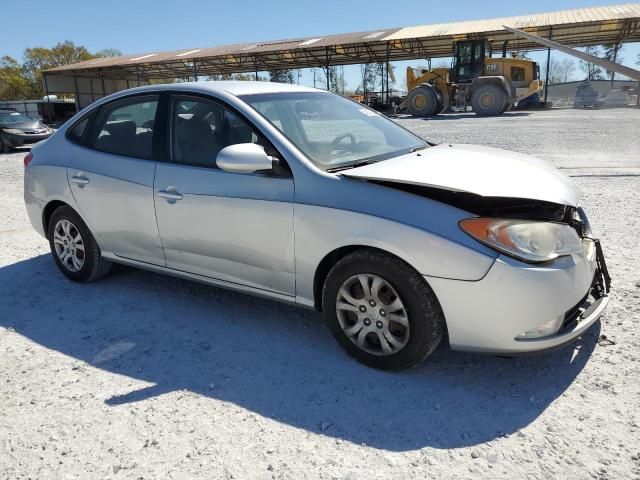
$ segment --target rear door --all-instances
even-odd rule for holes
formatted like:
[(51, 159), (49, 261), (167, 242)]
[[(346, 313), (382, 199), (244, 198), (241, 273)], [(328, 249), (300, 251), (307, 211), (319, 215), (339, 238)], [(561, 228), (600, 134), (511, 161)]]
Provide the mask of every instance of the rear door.
[(216, 168), (216, 156), (220, 150), (229, 145), (243, 143), (257, 143), (263, 145), (270, 156), (278, 154), (250, 125), (222, 103), (200, 97), (174, 96), (170, 103), (169, 120), (170, 157), (168, 162), (158, 164), (155, 181), (155, 196), (157, 219), (168, 267), (258, 289), (293, 296), (295, 292), (294, 272), (293, 198), (294, 190), (293, 177), (288, 174), (278, 175), (259, 173), (229, 173)]
[(92, 123), (85, 134), (67, 170), (70, 187), (82, 215), (104, 249), (120, 257), (160, 265), (165, 264), (155, 216), (153, 194), (153, 184), (156, 166), (154, 142), (156, 118), (158, 111), (159, 95), (139, 95), (105, 105), (95, 115)]

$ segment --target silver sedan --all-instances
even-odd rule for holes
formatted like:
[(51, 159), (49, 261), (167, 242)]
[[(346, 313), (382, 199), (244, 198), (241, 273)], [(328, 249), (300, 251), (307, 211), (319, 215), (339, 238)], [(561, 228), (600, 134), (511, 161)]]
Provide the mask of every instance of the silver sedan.
[(406, 369), (424, 360), (446, 337), (452, 349), (510, 354), (555, 348), (576, 339), (600, 317), (608, 301), (609, 279), (601, 249), (579, 204), (579, 191), (552, 166), (526, 156), (478, 146), (435, 144), (423, 140), (373, 110), (332, 93), (298, 86), (251, 82), (203, 82), (142, 87), (108, 96), (78, 114), (25, 157), (25, 202), (33, 227), (49, 240), (53, 258), (65, 277), (78, 282), (91, 282), (107, 274), (113, 261), (321, 310), (332, 333), (345, 350), (364, 364), (383, 369)]

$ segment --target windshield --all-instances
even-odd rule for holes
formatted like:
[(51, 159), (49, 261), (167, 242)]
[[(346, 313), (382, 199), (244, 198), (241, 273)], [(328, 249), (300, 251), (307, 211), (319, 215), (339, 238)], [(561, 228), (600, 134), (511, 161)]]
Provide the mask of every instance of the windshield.
[(429, 146), (426, 142), (393, 122), (384, 116), (360, 104), (337, 95), (326, 92), (288, 92), (280, 93), (245, 95), (240, 98), (261, 114), (286, 136), (315, 163), (326, 170), (348, 167), (352, 165), (379, 161)]
[(17, 112), (0, 112), (0, 124), (8, 124), (17, 123), (30, 122), (34, 120), (26, 115), (21, 114)]

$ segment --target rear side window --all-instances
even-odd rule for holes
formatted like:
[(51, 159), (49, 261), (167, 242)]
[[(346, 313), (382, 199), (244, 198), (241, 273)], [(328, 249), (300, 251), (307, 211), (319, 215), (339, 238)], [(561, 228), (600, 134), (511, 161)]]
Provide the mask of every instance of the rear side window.
[(76, 142), (80, 142), (86, 130), (89, 123), (90, 118), (91, 117), (87, 116), (74, 125), (69, 131), (67, 135), (72, 140)]
[(158, 96), (144, 96), (105, 106), (98, 114), (88, 142), (92, 146), (96, 149), (104, 152), (138, 158), (147, 159), (152, 159), (153, 132), (158, 102)]
[(512, 67), (511, 72), (511, 80), (514, 81), (524, 81), (525, 79), (525, 72), (524, 68), (518, 67)]

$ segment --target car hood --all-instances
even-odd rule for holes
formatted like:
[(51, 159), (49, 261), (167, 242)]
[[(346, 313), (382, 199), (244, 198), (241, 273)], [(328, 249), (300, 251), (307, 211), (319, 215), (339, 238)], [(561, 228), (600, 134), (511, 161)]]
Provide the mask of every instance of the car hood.
[(563, 174), (550, 164), (542, 160), (520, 154), (493, 148), (473, 145), (452, 145), (442, 144), (409, 154), (339, 172), (344, 176), (371, 180), (424, 186), (456, 192), (464, 192), (487, 197), (496, 197), (538, 200), (577, 207), (581, 196), (579, 189)]

